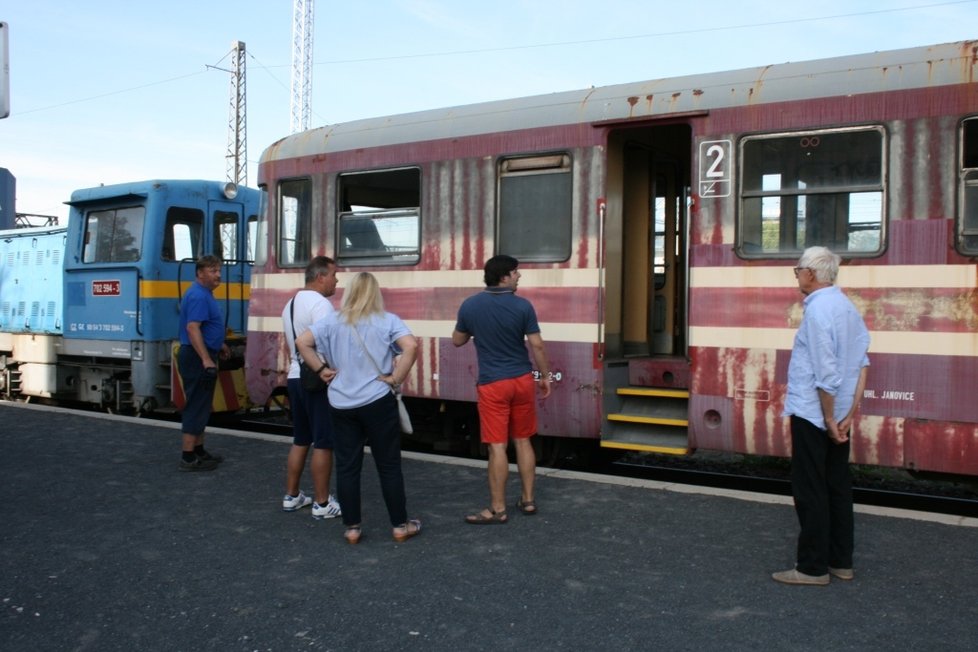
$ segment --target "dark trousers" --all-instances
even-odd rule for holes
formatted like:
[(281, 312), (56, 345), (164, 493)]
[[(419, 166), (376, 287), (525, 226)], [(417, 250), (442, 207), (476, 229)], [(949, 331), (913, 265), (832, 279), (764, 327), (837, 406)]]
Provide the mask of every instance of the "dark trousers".
[[(185, 398), (185, 406), (182, 413), (182, 432), (193, 435), (199, 435), (203, 434), (212, 411), (214, 395), (217, 379), (217, 373), (206, 373), (201, 359), (191, 345), (180, 345), (178, 352), (177, 360), (178, 372), (182, 381)], [(209, 351), (213, 360), (218, 360), (218, 351)]]
[(849, 465), (850, 443), (838, 444), (831, 441), (826, 432), (803, 418), (791, 416), (792, 450), (791, 480), (795, 506), (801, 529), (797, 546), (797, 570), (810, 575), (825, 575), (829, 566), (836, 568), (851, 568), (854, 542), (854, 525), (851, 480)]
[(399, 526), (407, 521), (406, 499), (401, 464), (401, 435), (395, 398), (391, 393), (360, 408), (342, 409), (331, 406), (335, 441), (334, 455), (337, 478), (337, 495), (342, 511), (343, 522), (347, 525), (355, 525), (361, 523), (361, 503), (360, 486), (365, 444), (369, 444), (380, 481), (383, 496), (392, 526)]

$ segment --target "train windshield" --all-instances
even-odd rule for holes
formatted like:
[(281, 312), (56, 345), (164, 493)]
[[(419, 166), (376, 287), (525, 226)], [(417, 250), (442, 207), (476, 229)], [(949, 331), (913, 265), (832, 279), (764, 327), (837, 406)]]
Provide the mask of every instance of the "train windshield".
[(143, 228), (145, 217), (145, 206), (137, 206), (124, 208), (94, 211), (89, 212), (86, 217), (84, 246), (82, 260), (86, 263), (103, 263), (134, 262), (140, 260), (142, 246)]

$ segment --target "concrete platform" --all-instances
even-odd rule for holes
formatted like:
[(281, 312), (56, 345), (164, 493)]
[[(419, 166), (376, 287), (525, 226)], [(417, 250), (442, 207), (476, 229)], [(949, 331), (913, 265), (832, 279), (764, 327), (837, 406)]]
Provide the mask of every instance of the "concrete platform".
[[(864, 508), (856, 514), (856, 580), (823, 587), (787, 587), (771, 581), (769, 573), (792, 566), (798, 524), (788, 499), (543, 470), (538, 481), (539, 516), (525, 517), (514, 509), (506, 526), (473, 527), (461, 517), (487, 503), (484, 463), (405, 454), (409, 513), (424, 520), (423, 534), (401, 545), (393, 542), (370, 457), (363, 478), (365, 538), (358, 547), (345, 544), (339, 520), (314, 521), (308, 509), (291, 514), (280, 511), (287, 440), (222, 430), (209, 431), (208, 448), (228, 458), (215, 473), (178, 473), (179, 425), (2, 403), (0, 409), (0, 650), (680, 650), (974, 650), (978, 644), (978, 520)], [(515, 474), (510, 483), (511, 504), (518, 496)]]

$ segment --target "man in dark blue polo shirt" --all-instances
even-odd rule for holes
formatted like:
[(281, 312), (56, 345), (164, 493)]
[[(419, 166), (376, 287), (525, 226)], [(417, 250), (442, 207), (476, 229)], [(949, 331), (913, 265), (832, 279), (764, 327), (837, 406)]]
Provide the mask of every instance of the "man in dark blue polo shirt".
[(224, 317), (212, 292), (220, 285), (222, 261), (214, 255), (200, 257), (196, 264), (196, 280), (184, 295), (180, 306), (178, 370), (182, 381), (186, 403), (182, 416), (183, 444), (180, 471), (207, 471), (215, 469), (224, 458), (208, 453), (203, 447), (205, 427), (211, 413), (214, 391), (218, 375), (218, 358), (227, 359), (231, 353), (225, 342)]

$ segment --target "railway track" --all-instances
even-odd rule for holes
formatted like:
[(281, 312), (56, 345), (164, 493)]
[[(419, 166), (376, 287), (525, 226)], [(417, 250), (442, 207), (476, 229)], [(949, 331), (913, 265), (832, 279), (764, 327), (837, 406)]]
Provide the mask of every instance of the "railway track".
[[(693, 468), (679, 468), (618, 461), (608, 464), (604, 472), (615, 475), (661, 481), (788, 496), (792, 493), (788, 478), (764, 477), (727, 472), (710, 471)], [(854, 480), (853, 497), (856, 504), (870, 505), (978, 518), (978, 494), (973, 498), (945, 495), (931, 492), (925, 486), (924, 491), (911, 491), (904, 489), (860, 486), (858, 477)]]

